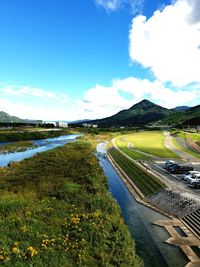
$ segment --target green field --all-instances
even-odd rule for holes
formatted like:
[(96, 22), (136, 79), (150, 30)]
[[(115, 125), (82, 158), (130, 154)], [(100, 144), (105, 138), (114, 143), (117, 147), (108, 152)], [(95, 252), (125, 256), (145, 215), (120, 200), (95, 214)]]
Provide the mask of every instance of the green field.
[(195, 141), (199, 141), (200, 143), (200, 134), (195, 133), (193, 134), (189, 133), (191, 134), (187, 134), (189, 137)]
[(177, 158), (178, 156), (170, 150), (165, 147), (164, 144), (164, 136), (162, 132), (160, 131), (153, 132), (151, 131), (143, 131), (145, 132), (134, 133), (126, 135), (122, 137), (127, 147), (129, 143), (130, 144), (137, 149), (143, 152), (156, 156), (163, 158)]
[(106, 178), (94, 154), (94, 149), (88, 141), (81, 140), (61, 147), (38, 154), (33, 157), (20, 162), (12, 163), (10, 167), (0, 168), (0, 266), (18, 267), (49, 266), (56, 267), (61, 266), (65, 267), (100, 266), (141, 266), (141, 262), (135, 253), (134, 243), (127, 228), (122, 219), (119, 208), (108, 192)]
[(148, 157), (147, 156), (143, 154), (133, 150), (134, 149), (128, 148), (128, 145), (126, 141), (126, 137), (125, 139), (124, 136), (119, 136), (121, 137), (115, 138), (115, 141), (114, 141), (118, 148), (124, 152), (125, 153), (132, 158), (136, 160), (141, 160), (148, 159)]
[(141, 168), (135, 164), (130, 160), (123, 155), (119, 151), (115, 149), (111, 143), (108, 146), (108, 152), (112, 157), (114, 160), (123, 170), (129, 177), (144, 195), (148, 196), (152, 195), (156, 193), (162, 189), (166, 187), (165, 186), (162, 182), (146, 172)]

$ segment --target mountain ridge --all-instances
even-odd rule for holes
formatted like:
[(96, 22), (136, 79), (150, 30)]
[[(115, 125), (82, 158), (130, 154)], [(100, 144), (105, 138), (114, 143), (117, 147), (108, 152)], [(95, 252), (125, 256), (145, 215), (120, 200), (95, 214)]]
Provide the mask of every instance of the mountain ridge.
[(193, 107), (182, 106), (171, 109), (168, 109), (154, 103), (146, 99), (145, 99), (135, 104), (128, 109), (124, 109), (113, 115), (102, 119), (92, 120), (87, 123), (92, 123), (97, 124), (101, 127), (132, 126), (137, 126), (152, 125), (156, 122), (156, 125), (162, 125), (166, 124), (173, 125), (180, 125), (185, 123), (198, 122), (200, 123), (200, 119), (197, 118), (200, 117), (200, 105)]

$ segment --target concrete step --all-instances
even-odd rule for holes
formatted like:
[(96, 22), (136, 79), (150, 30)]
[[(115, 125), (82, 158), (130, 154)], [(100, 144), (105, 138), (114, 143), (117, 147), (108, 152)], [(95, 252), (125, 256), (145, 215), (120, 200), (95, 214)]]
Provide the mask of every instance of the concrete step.
[(197, 225), (194, 225), (193, 221), (189, 218), (187, 216), (181, 219), (191, 228), (191, 230), (192, 228), (194, 232), (197, 233), (198, 236), (200, 236), (200, 228), (198, 227), (195, 226)]
[(188, 215), (191, 216), (200, 224), (200, 215), (195, 213), (195, 212)]
[(195, 224), (197, 228), (200, 229), (200, 221), (198, 220), (191, 214), (191, 215), (186, 216), (186, 218), (188, 218), (192, 223), (193, 221), (194, 226)]

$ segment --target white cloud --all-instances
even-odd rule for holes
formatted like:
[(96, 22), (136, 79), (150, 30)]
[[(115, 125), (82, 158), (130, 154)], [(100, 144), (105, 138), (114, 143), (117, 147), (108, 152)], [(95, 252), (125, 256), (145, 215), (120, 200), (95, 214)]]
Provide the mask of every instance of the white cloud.
[(95, 1), (97, 5), (101, 6), (107, 10), (109, 10), (113, 11), (117, 9), (120, 5), (121, 4), (121, 0), (95, 0)]
[(46, 98), (54, 100), (56, 100), (64, 102), (68, 102), (69, 100), (69, 99), (66, 94), (60, 93), (56, 93), (52, 91), (49, 91), (38, 88), (33, 87), (29, 86), (25, 86), (7, 85), (2, 85), (4, 86), (0, 86), (0, 92), (6, 95), (19, 96), (28, 96), (40, 98)]
[[(168, 108), (173, 108), (180, 105), (187, 105), (200, 99), (200, 91), (194, 87), (192, 90), (177, 90), (175, 91), (165, 86), (159, 81), (150, 81), (147, 79), (140, 79), (133, 77), (128, 77), (124, 79), (114, 79), (109, 87), (98, 85), (86, 91), (84, 97), (81, 99), (71, 99), (66, 102), (62, 102), (57, 96), (60, 94), (52, 92), (47, 99), (45, 94), (41, 88), (36, 97), (45, 98), (47, 101), (38, 101), (33, 102), (32, 96), (25, 99), (20, 96), (31, 92), (24, 90), (5, 90), (0, 99), (0, 112), (1, 110), (24, 119), (60, 120), (67, 120), (69, 121), (81, 119), (92, 119), (108, 117), (124, 109), (128, 109), (133, 105), (146, 98), (158, 104)], [(35, 96), (34, 89), (33, 91), (32, 91)], [(7, 89), (12, 87), (8, 86)], [(126, 96), (128, 93), (128, 99)]]
[(31, 119), (48, 120), (52, 120), (65, 119), (67, 120), (70, 115), (69, 111), (65, 108), (63, 107), (57, 108), (49, 106), (43, 105), (44, 106), (40, 105), (37, 106), (30, 103), (15, 102), (11, 100), (4, 99), (0, 99), (0, 110), (8, 113), (15, 116), (19, 117), (23, 119)]
[(200, 21), (200, 1), (198, 0), (187, 0), (188, 3), (191, 7), (191, 11), (188, 17), (189, 22), (194, 23), (196, 23)]
[[(85, 117), (81, 118), (91, 118), (91, 119), (107, 117), (112, 115), (124, 109), (130, 108), (133, 105), (142, 100), (146, 98), (158, 104), (168, 108), (173, 108), (180, 105), (186, 105), (191, 102), (194, 101), (200, 97), (200, 93), (197, 89), (189, 90), (183, 90), (175, 91), (171, 89), (164, 86), (161, 82), (157, 81), (152, 82), (146, 79), (138, 79), (134, 77), (129, 77), (124, 79), (114, 79), (110, 87), (106, 87), (99, 85), (97, 85), (93, 88), (87, 91), (83, 99), (77, 101), (77, 105)], [(130, 99), (124, 98), (122, 93), (128, 93)]]
[(131, 10), (133, 14), (138, 13), (141, 11), (143, 4), (144, 0), (95, 0), (96, 5), (103, 7), (106, 11), (114, 11), (118, 9), (123, 6), (123, 7), (125, 6), (131, 9)]
[(161, 11), (156, 11), (152, 17), (147, 20), (146, 16), (139, 15), (133, 19), (129, 35), (130, 41), (130, 45), (129, 50), (131, 59), (140, 63), (143, 67), (151, 69), (157, 79), (164, 83), (167, 82), (171, 82), (173, 86), (182, 87), (196, 82), (200, 88), (200, 77), (199, 73), (200, 65), (200, 16), (199, 12), (200, 8), (200, 0), (178, 0), (171, 5), (167, 6)]

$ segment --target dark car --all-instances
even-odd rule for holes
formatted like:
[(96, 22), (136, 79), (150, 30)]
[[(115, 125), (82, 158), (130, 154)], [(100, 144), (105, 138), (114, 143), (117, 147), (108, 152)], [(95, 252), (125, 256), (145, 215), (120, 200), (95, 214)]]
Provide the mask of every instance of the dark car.
[(184, 173), (189, 171), (193, 171), (193, 166), (191, 165), (187, 165), (185, 164), (181, 165), (177, 164), (177, 165), (172, 166), (169, 171), (171, 172), (169, 173), (178, 174), (184, 174)]
[(171, 171), (169, 170), (175, 166), (179, 165), (179, 164), (175, 162), (171, 162), (169, 163), (168, 163), (165, 169), (168, 171)]
[(171, 160), (167, 160), (166, 162), (165, 160), (164, 167), (165, 169), (169, 168), (167, 167), (174, 164), (175, 162)]
[(178, 167), (179, 166), (181, 166), (177, 163), (172, 163), (170, 164), (169, 164), (167, 168), (166, 168), (168, 172), (171, 172), (171, 170)]

